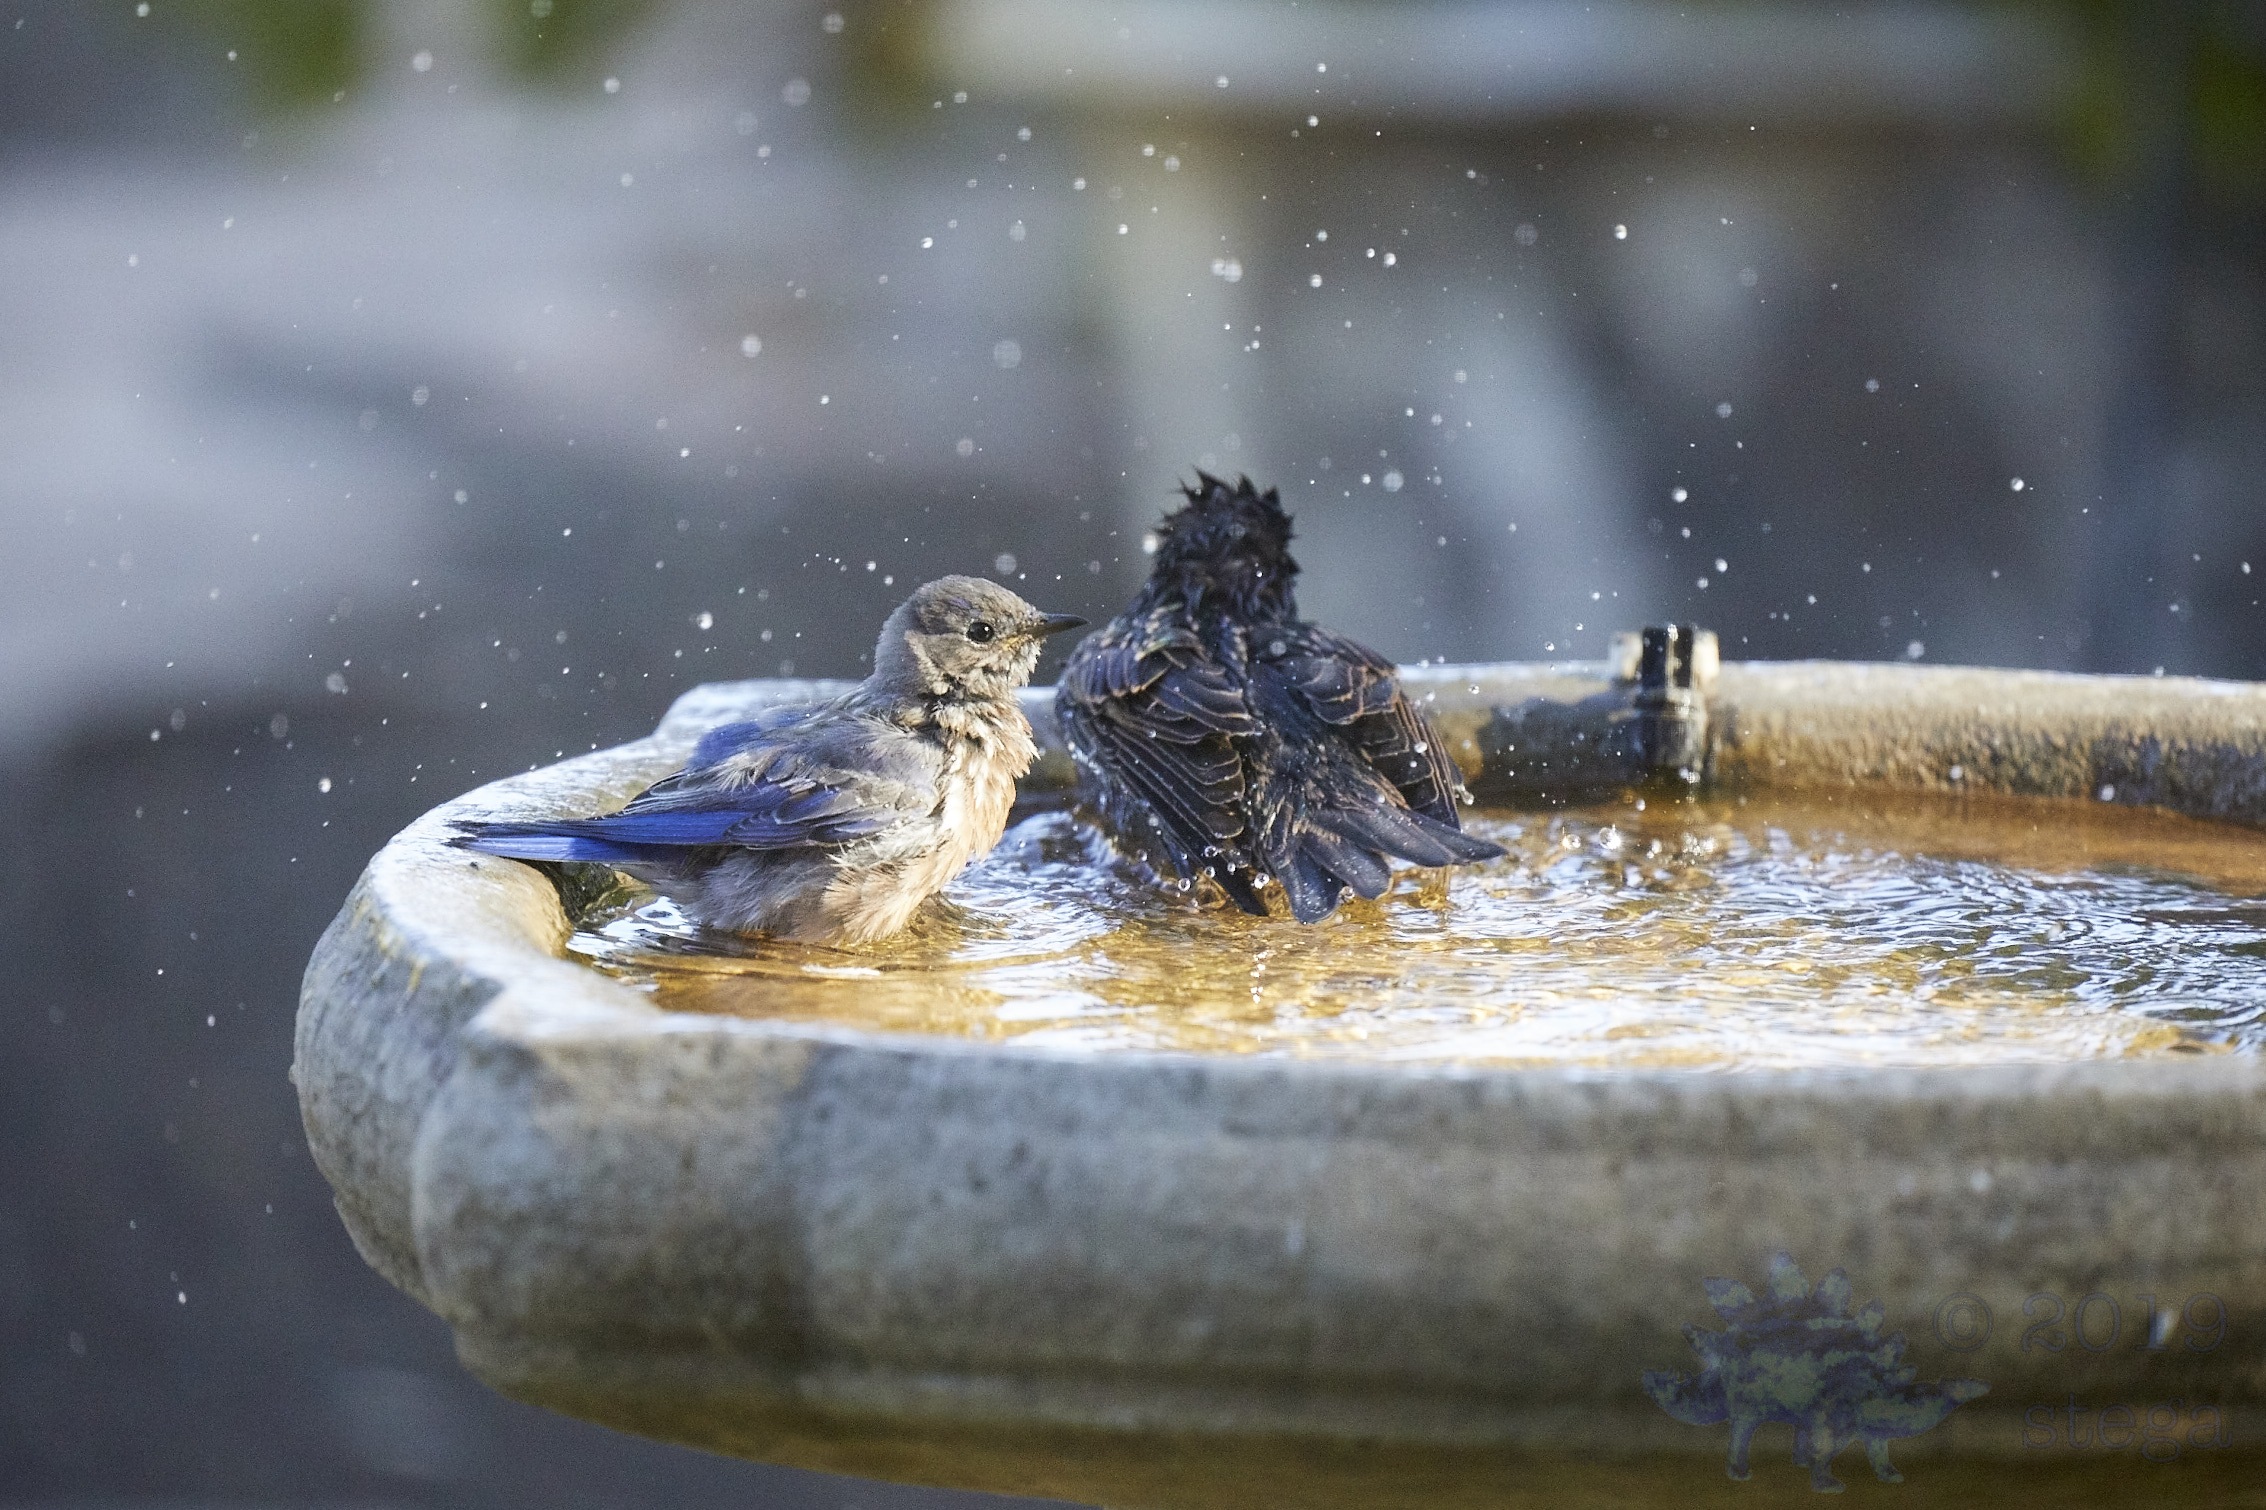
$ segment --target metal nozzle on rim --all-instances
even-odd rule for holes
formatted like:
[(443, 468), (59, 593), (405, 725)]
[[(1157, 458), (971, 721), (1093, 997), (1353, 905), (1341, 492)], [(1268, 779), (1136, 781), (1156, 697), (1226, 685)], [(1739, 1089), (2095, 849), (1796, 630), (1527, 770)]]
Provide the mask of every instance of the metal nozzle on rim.
[(1638, 687), (1632, 706), (1634, 751), (1647, 777), (1671, 777), (1694, 786), (1704, 778), (1709, 762), (1709, 695), (1720, 660), (1716, 634), (1689, 624), (1649, 625), (1642, 632), (1635, 670)]

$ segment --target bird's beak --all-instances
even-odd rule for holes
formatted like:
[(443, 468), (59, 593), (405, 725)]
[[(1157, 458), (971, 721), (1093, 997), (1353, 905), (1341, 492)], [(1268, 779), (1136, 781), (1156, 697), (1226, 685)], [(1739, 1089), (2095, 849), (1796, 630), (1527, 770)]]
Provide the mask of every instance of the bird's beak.
[(1088, 621), (1079, 616), (1064, 614), (1042, 614), (1028, 624), (1025, 631), (1028, 636), (1035, 638), (1048, 636), (1086, 625)]

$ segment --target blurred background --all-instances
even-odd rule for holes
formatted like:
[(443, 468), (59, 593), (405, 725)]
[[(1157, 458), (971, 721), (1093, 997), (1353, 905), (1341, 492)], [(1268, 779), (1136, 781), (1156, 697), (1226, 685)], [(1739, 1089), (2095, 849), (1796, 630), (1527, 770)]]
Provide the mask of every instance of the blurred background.
[(967, 1507), (992, 1502), (771, 1470), (643, 1443), (499, 1400), (456, 1369), (444, 1328), (360, 1265), (307, 1158), (286, 1073), (299, 969), (369, 852), (426, 806), (494, 776), (643, 733), (695, 681), (776, 674), (858, 675), (880, 619), (913, 582), (950, 570), (1001, 575), (1046, 608), (1106, 616), (1143, 575), (1142, 535), (1197, 466), (1277, 484), (1299, 520), (1307, 611), (1403, 660), (1593, 658), (1614, 630), (1676, 616), (1718, 628), (1731, 656), (1883, 658), (2253, 678), (2266, 653), (2266, 4), (2181, 0), (1902, 4), (1273, 0), (14, 0), (0, 7), (0, 834), (11, 918), (0, 938), (0, 1504)]

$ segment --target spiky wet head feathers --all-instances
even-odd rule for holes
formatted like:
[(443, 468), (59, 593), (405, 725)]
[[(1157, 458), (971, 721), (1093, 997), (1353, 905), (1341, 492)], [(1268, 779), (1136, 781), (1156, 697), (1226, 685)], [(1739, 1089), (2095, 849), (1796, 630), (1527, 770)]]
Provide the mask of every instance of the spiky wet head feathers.
[(1156, 563), (1144, 598), (1180, 597), (1192, 611), (1226, 610), (1239, 619), (1267, 621), (1296, 617), (1293, 583), (1299, 568), (1289, 551), (1293, 525), (1274, 487), (1260, 492), (1246, 476), (1232, 485), (1199, 470), (1197, 486), (1182, 488), (1188, 504), (1159, 524)]

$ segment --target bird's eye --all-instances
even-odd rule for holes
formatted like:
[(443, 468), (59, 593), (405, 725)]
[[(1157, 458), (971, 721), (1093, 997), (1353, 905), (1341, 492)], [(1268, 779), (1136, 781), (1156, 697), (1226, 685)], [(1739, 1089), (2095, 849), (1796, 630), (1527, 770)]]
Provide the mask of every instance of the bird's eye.
[(971, 623), (964, 632), (970, 641), (980, 644), (991, 642), (995, 636), (995, 628), (987, 621), (978, 620)]

